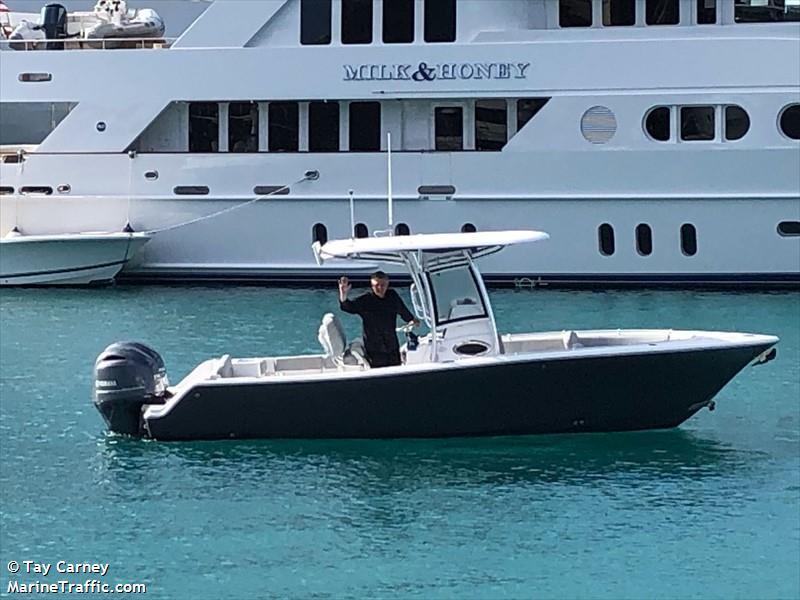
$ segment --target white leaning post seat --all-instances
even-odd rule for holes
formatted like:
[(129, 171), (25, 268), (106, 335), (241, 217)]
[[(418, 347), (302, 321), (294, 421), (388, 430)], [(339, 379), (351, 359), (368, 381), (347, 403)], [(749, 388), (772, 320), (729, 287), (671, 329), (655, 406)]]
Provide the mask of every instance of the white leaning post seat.
[(318, 338), (321, 345), (325, 353), (337, 366), (352, 365), (366, 366), (366, 362), (357, 347), (349, 348), (346, 343), (346, 336), (340, 320), (333, 313), (326, 313), (323, 318), (319, 329)]

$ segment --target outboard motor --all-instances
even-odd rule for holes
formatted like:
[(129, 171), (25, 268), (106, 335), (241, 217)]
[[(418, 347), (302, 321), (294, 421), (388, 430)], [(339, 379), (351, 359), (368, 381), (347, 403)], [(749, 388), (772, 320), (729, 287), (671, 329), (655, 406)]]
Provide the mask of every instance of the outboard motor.
[(133, 342), (118, 342), (107, 347), (97, 358), (94, 371), (95, 379), (94, 402), (112, 432), (138, 436), (142, 434), (141, 425), (142, 406), (146, 404), (162, 404), (166, 401), (168, 381), (164, 362), (158, 353), (144, 344)]
[[(42, 9), (41, 16), (41, 27), (45, 34), (46, 40), (62, 40), (68, 37), (67, 26), (67, 12), (64, 6), (57, 4), (48, 4)], [(47, 50), (64, 50), (64, 42), (48, 42), (46, 46)]]

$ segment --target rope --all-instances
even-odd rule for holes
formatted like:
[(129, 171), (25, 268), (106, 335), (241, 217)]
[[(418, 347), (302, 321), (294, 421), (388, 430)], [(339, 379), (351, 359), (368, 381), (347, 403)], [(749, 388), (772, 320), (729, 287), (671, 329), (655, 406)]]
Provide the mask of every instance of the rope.
[(276, 194), (295, 185), (308, 180), (312, 181), (319, 178), (319, 171), (306, 171), (303, 177), (291, 183), (275, 189), (266, 194), (257, 196), (254, 198), (210, 214), (188, 220), (183, 222), (158, 229), (149, 230), (144, 233), (151, 235), (175, 229), (214, 218), (221, 215), (243, 208)]

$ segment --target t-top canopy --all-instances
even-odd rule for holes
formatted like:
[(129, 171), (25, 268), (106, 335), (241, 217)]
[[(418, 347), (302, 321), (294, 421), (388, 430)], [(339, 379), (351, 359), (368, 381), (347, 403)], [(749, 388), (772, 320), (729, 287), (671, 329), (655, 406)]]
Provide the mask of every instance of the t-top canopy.
[(315, 244), (314, 251), (320, 261), (336, 258), (343, 259), (351, 259), (364, 258), (373, 259), (380, 256), (393, 257), (405, 252), (421, 251), (432, 252), (443, 252), (465, 250), (471, 250), (474, 257), (494, 251), (508, 245), (533, 242), (548, 239), (549, 235), (543, 232), (530, 230), (512, 230), (508, 231), (488, 231), (461, 233), (425, 234), (333, 240), (321, 246)]

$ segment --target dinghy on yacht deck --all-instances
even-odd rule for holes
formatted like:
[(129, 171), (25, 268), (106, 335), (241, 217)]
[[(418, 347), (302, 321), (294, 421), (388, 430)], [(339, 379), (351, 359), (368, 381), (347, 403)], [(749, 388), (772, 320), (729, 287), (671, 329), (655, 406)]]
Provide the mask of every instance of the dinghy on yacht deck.
[(232, 359), (228, 354), (201, 363), (175, 387), (169, 387), (163, 360), (155, 351), (139, 343), (115, 343), (99, 356), (95, 365), (95, 405), (113, 432), (164, 440), (240, 438), (378, 438), (515, 435), (544, 433), (617, 431), (676, 427), (704, 407), (713, 408), (713, 398), (727, 382), (751, 362), (765, 362), (773, 358), (778, 337), (743, 333), (659, 330), (609, 330), (511, 334), (498, 334), (490, 299), (474, 260), (511, 245), (547, 239), (547, 234), (534, 231), (507, 231), (349, 239), (313, 246), (317, 260), (344, 259), (405, 264), (413, 281), (411, 295), (415, 311), (431, 330), (426, 336), (411, 338), (401, 349), (403, 365), (371, 369), (357, 342), (348, 346), (342, 327), (332, 313), (324, 316), (318, 335), (324, 351), (319, 354)]
[(0, 286), (64, 285), (83, 285), (109, 283), (150, 238), (150, 234), (134, 232), (86, 233), (42, 235), (25, 235), (13, 230), (0, 240)]

